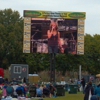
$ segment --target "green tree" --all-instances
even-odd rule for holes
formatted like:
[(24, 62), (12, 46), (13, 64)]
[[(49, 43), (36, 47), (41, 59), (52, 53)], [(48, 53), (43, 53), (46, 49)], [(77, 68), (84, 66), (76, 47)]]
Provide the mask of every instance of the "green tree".
[(22, 44), (23, 28), (23, 19), (24, 18), (20, 17), (20, 15), (18, 11), (14, 11), (10, 9), (3, 9), (5, 10), (0, 10), (0, 48), (1, 46), (0, 55), (0, 65), (1, 67), (6, 68), (12, 63), (17, 63), (21, 62), (21, 56), (19, 55), (22, 55)]
[(50, 61), (49, 56), (48, 54), (28, 54), (26, 59), (26, 63), (30, 66), (29, 71), (30, 69), (30, 73), (37, 72), (45, 70), (49, 70), (50, 65)]
[(84, 67), (83, 66), (83, 70), (87, 70), (89, 73), (94, 74), (98, 73), (100, 70), (99, 71), (100, 63), (99, 65), (100, 61), (99, 63), (100, 53), (100, 48), (99, 50), (100, 46), (99, 43), (100, 45), (100, 39), (99, 41), (100, 35), (97, 35), (97, 34), (93, 36), (89, 35), (91, 34), (86, 34), (85, 37), (85, 53), (83, 57), (84, 61), (82, 63)]

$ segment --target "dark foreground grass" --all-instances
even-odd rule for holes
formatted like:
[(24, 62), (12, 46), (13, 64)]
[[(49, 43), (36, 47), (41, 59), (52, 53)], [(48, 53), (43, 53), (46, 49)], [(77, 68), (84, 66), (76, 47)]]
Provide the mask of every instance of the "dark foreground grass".
[(43, 100), (83, 100), (84, 96), (83, 93), (72, 94), (66, 93), (66, 95), (64, 96), (53, 98), (46, 98)]

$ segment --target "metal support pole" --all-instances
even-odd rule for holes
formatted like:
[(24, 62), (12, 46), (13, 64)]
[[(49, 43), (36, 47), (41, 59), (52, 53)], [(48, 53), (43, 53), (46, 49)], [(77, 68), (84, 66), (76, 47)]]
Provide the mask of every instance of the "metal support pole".
[(79, 80), (81, 80), (81, 64), (79, 67)]
[(55, 82), (55, 53), (51, 53), (50, 56), (50, 82), (53, 83)]

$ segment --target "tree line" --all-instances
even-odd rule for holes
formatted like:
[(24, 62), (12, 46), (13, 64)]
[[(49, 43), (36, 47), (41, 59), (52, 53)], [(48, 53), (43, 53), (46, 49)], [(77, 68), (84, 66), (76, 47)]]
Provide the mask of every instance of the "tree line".
[[(44, 70), (49, 70), (50, 68), (50, 55), (48, 54), (31, 54), (33, 53), (28, 54), (24, 54), (22, 50), (23, 46), (23, 17), (21, 17), (19, 12), (18, 11), (14, 11), (11, 9), (3, 9), (5, 10), (0, 10), (0, 67), (4, 68), (5, 69), (9, 68), (10, 64), (27, 64), (29, 65), (29, 69), (30, 73), (37, 72)], [(85, 34), (85, 53), (84, 55), (80, 55), (62, 54), (57, 54), (56, 57), (56, 70), (61, 71), (64, 75), (67, 70), (72, 71), (73, 69), (77, 71), (78, 71), (80, 65), (82, 66), (82, 70), (87, 71), (92, 74), (96, 74), (100, 72), (100, 37), (99, 33), (95, 33), (95, 35)]]

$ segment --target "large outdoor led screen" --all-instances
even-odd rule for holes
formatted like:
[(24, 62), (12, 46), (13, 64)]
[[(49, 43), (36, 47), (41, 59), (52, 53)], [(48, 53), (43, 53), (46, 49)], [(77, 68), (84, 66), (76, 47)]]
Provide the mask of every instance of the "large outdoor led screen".
[[(74, 13), (73, 17), (71, 14), (71, 18), (67, 18), (67, 14), (65, 17), (57, 16), (61, 13), (51, 13), (48, 18), (48, 16), (44, 17), (41, 13), (42, 17), (40, 16), (35, 12), (35, 14), (31, 13), (32, 14), (28, 13), (28, 14), (24, 12), (24, 15), (26, 19), (24, 21), (24, 45), (23, 52), (26, 53), (64, 53), (69, 54), (67, 53), (74, 54), (80, 54), (84, 53), (84, 20), (80, 18), (79, 14), (80, 13), (76, 14), (76, 18)], [(56, 17), (54, 16), (55, 14), (56, 16)]]

